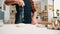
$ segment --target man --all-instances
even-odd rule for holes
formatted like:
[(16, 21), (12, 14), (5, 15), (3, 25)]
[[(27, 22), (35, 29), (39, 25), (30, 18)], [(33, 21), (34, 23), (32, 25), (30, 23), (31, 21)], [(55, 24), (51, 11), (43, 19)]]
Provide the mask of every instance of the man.
[[(16, 11), (17, 9), (16, 17), (15, 24), (21, 23), (22, 18), (21, 20), (20, 18), (22, 17), (20, 16), (22, 11), (22, 7), (24, 7), (24, 21), (23, 19), (22, 23), (31, 24), (29, 23), (36, 24), (36, 13), (37, 15), (36, 9), (35, 11), (32, 5), (34, 5), (30, 2), (33, 0), (14, 0), (17, 1), (12, 4), (16, 4)], [(33, 15), (32, 17), (31, 13), (32, 11)]]

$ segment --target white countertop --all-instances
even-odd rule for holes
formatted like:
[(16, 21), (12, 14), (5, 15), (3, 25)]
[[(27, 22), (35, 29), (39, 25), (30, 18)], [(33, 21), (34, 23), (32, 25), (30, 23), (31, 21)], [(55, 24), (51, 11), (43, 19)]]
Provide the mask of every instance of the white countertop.
[[(40, 28), (35, 25), (29, 24), (22, 24), (24, 25), (18, 24), (12, 24), (14, 25), (10, 24), (4, 24), (3, 26), (2, 24), (2, 28), (0, 25), (0, 34), (60, 34), (60, 30), (51, 30), (44, 27), (45, 28)], [(21, 28), (21, 26), (22, 26), (22, 27)]]

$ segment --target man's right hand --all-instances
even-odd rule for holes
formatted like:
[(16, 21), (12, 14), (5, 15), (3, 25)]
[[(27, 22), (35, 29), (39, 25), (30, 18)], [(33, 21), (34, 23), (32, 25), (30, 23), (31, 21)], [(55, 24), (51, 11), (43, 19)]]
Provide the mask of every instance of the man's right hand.
[(17, 3), (18, 5), (23, 7), (24, 5), (25, 7), (25, 4), (23, 0), (17, 0)]

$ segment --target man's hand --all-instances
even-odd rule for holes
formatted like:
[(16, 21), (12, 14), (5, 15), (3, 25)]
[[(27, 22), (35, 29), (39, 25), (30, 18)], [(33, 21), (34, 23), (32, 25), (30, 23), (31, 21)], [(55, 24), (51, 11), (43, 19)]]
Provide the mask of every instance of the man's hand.
[(35, 10), (32, 17), (32, 24), (34, 24), (34, 26), (37, 22), (36, 18), (37, 14), (37, 12)]
[(32, 23), (34, 26), (37, 22), (36, 18), (32, 18)]
[(18, 5), (23, 7), (24, 5), (25, 7), (25, 4), (23, 0), (18, 0), (17, 3)]

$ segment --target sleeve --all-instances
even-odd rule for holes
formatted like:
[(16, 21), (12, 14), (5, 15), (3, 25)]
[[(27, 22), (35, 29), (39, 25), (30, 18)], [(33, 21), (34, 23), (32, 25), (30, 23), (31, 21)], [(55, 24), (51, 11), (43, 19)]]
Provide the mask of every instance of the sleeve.
[(16, 0), (5, 0), (4, 3), (8, 5), (15, 4), (16, 2)]
[(37, 11), (36, 10), (34, 6), (34, 2), (31, 0), (30, 1), (32, 9), (33, 12)]

